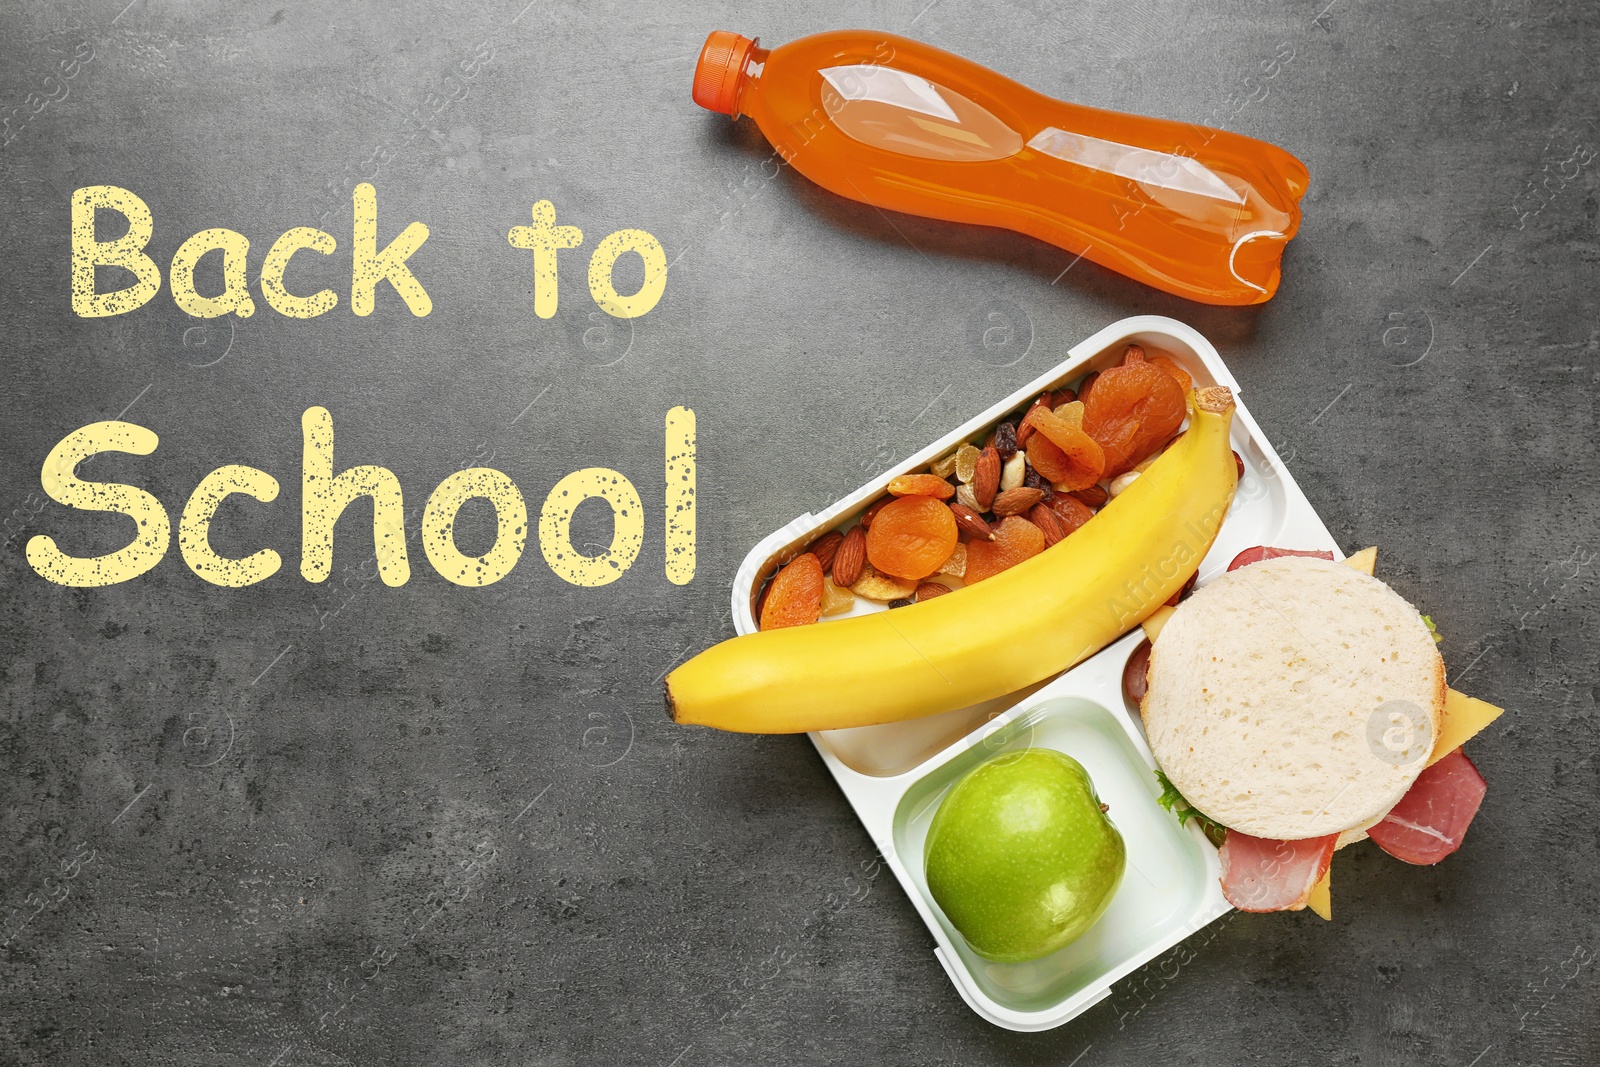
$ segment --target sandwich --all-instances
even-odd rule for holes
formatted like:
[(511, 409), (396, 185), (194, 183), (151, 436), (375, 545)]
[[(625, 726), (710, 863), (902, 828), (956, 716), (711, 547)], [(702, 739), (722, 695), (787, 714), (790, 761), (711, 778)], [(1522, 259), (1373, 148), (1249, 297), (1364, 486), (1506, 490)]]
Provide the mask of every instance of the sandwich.
[(1186, 822), (1196, 818), (1220, 849), (1222, 891), (1231, 904), (1245, 911), (1312, 910), (1331, 918), (1330, 869), (1335, 850), (1367, 838), (1400, 861), (1435, 864), (1459, 848), (1486, 791), (1486, 783), (1460, 746), (1500, 714), (1500, 709), (1449, 690), (1432, 621), (1372, 574), (1375, 548), (1336, 563), (1331, 554), (1259, 548), (1242, 553), (1224, 573), (1148, 622), (1147, 666), (1129, 682), (1166, 790), (1161, 802)]

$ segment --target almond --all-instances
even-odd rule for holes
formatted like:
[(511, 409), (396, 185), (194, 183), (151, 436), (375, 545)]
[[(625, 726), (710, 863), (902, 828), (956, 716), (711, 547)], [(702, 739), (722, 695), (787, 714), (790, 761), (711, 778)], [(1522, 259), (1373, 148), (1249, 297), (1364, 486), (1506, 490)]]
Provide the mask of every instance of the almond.
[(970, 484), (960, 484), (956, 490), (956, 502), (976, 512), (981, 513), (982, 509), (979, 505), (974, 490)]
[(922, 582), (915, 591), (915, 600), (919, 603), (947, 593), (951, 591), (947, 586), (933, 582)]
[(1037, 399), (1024, 415), (1017, 429), (1016, 440), (1019, 449), (1025, 449), (1028, 441), (1036, 429), (1031, 419), (1035, 410), (1041, 406), (1051, 407), (1050, 402), (1053, 395), (1049, 392), (1045, 392)]
[(1090, 508), (1103, 507), (1109, 498), (1107, 491), (1098, 484), (1069, 494)]
[(961, 503), (953, 503), (949, 506), (959, 529), (974, 538), (990, 541), (994, 540), (994, 533), (988, 522), (974, 509)]
[(1046, 547), (1052, 546), (1060, 542), (1067, 534), (1065, 527), (1058, 515), (1050, 507), (1040, 502), (1029, 509), (1028, 517), (1044, 534)]
[(996, 516), (1002, 518), (1026, 513), (1035, 505), (1041, 502), (1043, 494), (1039, 489), (1020, 486), (1002, 491), (995, 499), (991, 509)]
[(853, 586), (861, 577), (866, 557), (866, 528), (863, 524), (853, 527), (843, 536), (832, 561), (832, 575), (834, 583), (839, 586), (848, 587)]
[(871, 522), (880, 510), (895, 498), (891, 496), (887, 496), (872, 504), (860, 517), (860, 525), (866, 528), (870, 528)]
[(997, 449), (991, 444), (983, 449), (975, 462), (972, 490), (979, 510), (986, 510), (990, 507), (999, 488), (1002, 464)]
[(843, 539), (843, 534), (835, 530), (825, 534), (812, 543), (806, 551), (816, 556), (826, 574), (831, 567), (839, 545)]

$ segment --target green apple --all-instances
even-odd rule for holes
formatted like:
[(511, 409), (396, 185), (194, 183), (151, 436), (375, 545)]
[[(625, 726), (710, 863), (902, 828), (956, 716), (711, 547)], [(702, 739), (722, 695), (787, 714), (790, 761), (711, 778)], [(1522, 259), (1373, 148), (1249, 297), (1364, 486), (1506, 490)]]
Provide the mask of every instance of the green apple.
[(1053, 750), (1031, 749), (993, 757), (963, 776), (944, 798), (930, 825), (925, 848), (925, 873), (933, 898), (976, 953), (999, 962), (1019, 962), (1047, 955), (1078, 939), (1104, 913), (1123, 877), (1126, 861), (1123, 837), (1105, 814), (1088, 773), (1074, 758)]

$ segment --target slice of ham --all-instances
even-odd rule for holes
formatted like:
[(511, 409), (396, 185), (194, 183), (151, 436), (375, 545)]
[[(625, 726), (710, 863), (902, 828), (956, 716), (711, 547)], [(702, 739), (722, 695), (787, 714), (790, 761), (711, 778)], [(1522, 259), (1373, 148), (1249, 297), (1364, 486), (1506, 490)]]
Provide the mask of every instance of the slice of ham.
[(1328, 550), (1301, 550), (1287, 549), (1265, 546), (1255, 546), (1239, 553), (1226, 568), (1230, 572), (1247, 565), (1273, 559), (1291, 556), (1318, 558), (1330, 561), (1334, 560), (1334, 554)]
[(1406, 862), (1421, 865), (1435, 864), (1458, 849), (1486, 793), (1486, 782), (1462, 750), (1457, 748), (1424, 770), (1397, 804), (1381, 821), (1368, 829), (1366, 834), (1384, 851)]
[(1225, 898), (1237, 909), (1248, 912), (1266, 912), (1301, 909), (1305, 906), (1311, 891), (1329, 869), (1338, 835), (1293, 841), (1256, 838), (1229, 828), (1220, 852), (1222, 873), (1221, 884)]

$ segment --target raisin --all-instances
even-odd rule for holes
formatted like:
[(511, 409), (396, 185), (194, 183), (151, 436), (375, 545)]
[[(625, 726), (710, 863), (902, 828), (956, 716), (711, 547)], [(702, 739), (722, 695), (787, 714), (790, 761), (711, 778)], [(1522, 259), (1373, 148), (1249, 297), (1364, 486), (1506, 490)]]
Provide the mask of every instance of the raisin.
[(999, 424), (995, 430), (991, 444), (999, 454), (1001, 462), (1007, 462), (1015, 455), (1018, 449), (1016, 422), (1008, 420)]

